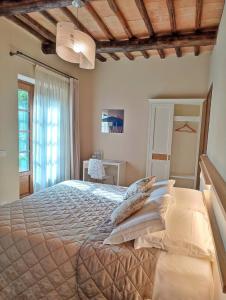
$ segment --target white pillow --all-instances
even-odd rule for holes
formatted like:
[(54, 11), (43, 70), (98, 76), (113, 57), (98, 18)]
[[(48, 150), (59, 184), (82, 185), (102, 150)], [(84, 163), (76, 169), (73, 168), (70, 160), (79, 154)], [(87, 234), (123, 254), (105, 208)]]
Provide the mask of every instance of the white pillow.
[(119, 224), (132, 215), (142, 208), (144, 205), (144, 204), (148, 197), (148, 194), (142, 193), (138, 193), (130, 197), (124, 201), (122, 201), (120, 205), (114, 209), (114, 210), (111, 215), (111, 221), (114, 225), (118, 225)]
[(124, 200), (126, 200), (132, 196), (133, 196), (138, 193), (141, 192), (143, 193), (150, 189), (156, 180), (156, 177), (154, 176), (149, 177), (143, 178), (138, 180), (133, 183), (128, 187), (124, 196)]
[(197, 211), (201, 213), (208, 218), (208, 216), (206, 208), (204, 203), (203, 200), (202, 192), (196, 190), (184, 188), (173, 188), (173, 194), (176, 204), (177, 207), (182, 208), (189, 210)]
[(153, 232), (158, 231), (165, 229), (164, 220), (165, 222), (165, 213), (168, 207), (171, 197), (167, 195), (153, 201), (150, 199), (146, 202), (142, 209), (141, 209), (136, 213), (121, 223), (115, 228), (113, 230), (109, 237), (105, 239), (104, 244), (120, 244), (127, 241), (133, 240), (142, 235)]
[(201, 258), (206, 258), (212, 261), (214, 254), (214, 249), (208, 221), (200, 212), (190, 210), (186, 210), (181, 208), (176, 207), (176, 205), (172, 205), (167, 212), (166, 221), (166, 230), (161, 231), (159, 232), (146, 234), (141, 236), (136, 239), (134, 245), (135, 249), (146, 247), (153, 247), (162, 249), (174, 254), (184, 255)]
[(173, 187), (175, 183), (175, 180), (165, 180), (163, 181), (159, 181), (154, 183), (151, 188), (147, 191), (145, 192), (150, 193), (151, 198), (159, 197), (165, 194), (169, 194), (172, 195), (173, 193)]

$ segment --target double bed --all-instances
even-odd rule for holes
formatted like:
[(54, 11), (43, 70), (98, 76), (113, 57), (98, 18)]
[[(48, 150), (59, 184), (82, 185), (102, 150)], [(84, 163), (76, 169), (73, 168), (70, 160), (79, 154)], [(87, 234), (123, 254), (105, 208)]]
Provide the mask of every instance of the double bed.
[(77, 181), (67, 181), (25, 198), (4, 206), (0, 207), (0, 299), (118, 299), (187, 300), (211, 300), (213, 296), (213, 280), (211, 263), (207, 260), (187, 256), (170, 254), (159, 249), (151, 248), (134, 249), (133, 240), (119, 245), (107, 245), (102, 243), (109, 235), (113, 229), (110, 219), (111, 213), (123, 200), (126, 188), (108, 185)]

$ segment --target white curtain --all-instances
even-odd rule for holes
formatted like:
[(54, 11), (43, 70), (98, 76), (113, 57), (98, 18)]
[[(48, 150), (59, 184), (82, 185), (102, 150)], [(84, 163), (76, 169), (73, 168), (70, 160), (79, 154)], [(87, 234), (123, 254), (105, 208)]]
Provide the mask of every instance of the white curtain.
[(79, 84), (78, 80), (71, 78), (70, 79), (70, 142), (71, 148), (70, 155), (71, 153), (70, 160), (71, 158), (70, 173), (71, 179), (79, 179), (80, 177), (80, 144), (79, 123)]
[(70, 179), (71, 173), (71, 140), (70, 111), (70, 103), (71, 101), (69, 95), (70, 88), (69, 79), (49, 71), (41, 67), (37, 66), (35, 70), (35, 90), (33, 110), (33, 173), (34, 191), (38, 191), (62, 181)]

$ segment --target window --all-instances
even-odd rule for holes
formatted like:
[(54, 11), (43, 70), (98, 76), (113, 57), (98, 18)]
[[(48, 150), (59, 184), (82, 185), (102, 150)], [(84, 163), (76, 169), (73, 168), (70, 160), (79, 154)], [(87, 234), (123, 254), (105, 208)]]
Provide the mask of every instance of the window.
[(33, 91), (33, 85), (22, 81), (18, 81), (18, 125), (19, 161), (19, 168), (20, 176), (24, 176), (20, 181), (20, 195), (26, 195), (31, 193), (32, 187), (31, 188), (32, 182), (31, 183), (32, 175), (32, 146), (31, 142), (32, 134), (32, 113)]

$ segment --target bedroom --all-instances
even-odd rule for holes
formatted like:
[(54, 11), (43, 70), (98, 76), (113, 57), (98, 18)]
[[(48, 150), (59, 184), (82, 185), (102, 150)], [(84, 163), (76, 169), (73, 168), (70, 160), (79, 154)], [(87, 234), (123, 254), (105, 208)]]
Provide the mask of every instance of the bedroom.
[[(77, 218), (90, 229), (100, 224), (121, 201), (124, 190), (114, 185), (118, 184), (127, 187), (136, 181), (147, 176), (157, 175), (157, 180), (167, 179), (175, 180), (177, 186), (205, 191), (204, 195), (210, 194), (211, 203), (220, 203), (219, 207), (214, 207), (215, 226), (211, 223), (215, 247), (215, 261), (207, 264), (202, 259), (186, 256), (188, 262), (197, 259), (194, 269), (213, 268), (213, 276), (202, 278), (195, 273), (189, 282), (185, 271), (184, 280), (170, 290), (166, 282), (159, 288), (158, 275), (168, 279), (166, 260), (157, 259), (154, 279), (148, 281), (150, 287), (140, 285), (143, 292), (127, 291), (132, 286), (126, 282), (119, 287), (126, 290), (124, 295), (104, 294), (102, 287), (101, 296), (85, 296), (90, 299), (129, 299), (129, 292), (133, 292), (131, 299), (150, 299), (153, 292), (153, 299), (224, 299), (225, 283), (225, 248), (221, 245), (225, 239), (225, 214), (226, 146), (225, 125), (226, 127), (225, 77), (226, 17), (223, 0), (185, 1), (147, 0), (143, 1), (131, 0), (115, 1), (99, 0), (83, 1), (87, 4), (78, 9), (71, 5), (72, 1), (30, 1), (0, 1), (0, 206), (0, 250), (0, 299), (54, 298), (65, 299), (86, 299), (84, 294), (79, 298), (71, 293), (70, 279), (65, 287), (61, 269), (55, 266), (53, 270), (35, 269), (39, 264), (31, 264), (30, 271), (12, 269), (27, 252), (37, 254), (26, 248), (27, 236), (22, 237), (21, 247), (8, 235), (8, 240), (3, 238), (13, 227), (21, 229), (25, 223), (21, 204), (25, 201), (37, 203), (31, 218), (35, 230), (45, 230), (50, 233), (55, 220), (61, 222), (62, 218), (77, 225), (70, 228), (78, 238), (76, 246), (84, 242)], [(39, 99), (50, 97), (37, 85), (46, 83), (45, 75), (56, 83), (58, 79), (65, 83), (68, 105), (75, 104), (75, 119), (71, 117), (72, 109), (67, 109), (64, 125), (57, 118), (62, 137), (61, 144), (56, 146), (54, 128), (49, 142), (52, 153), (56, 153), (55, 147), (69, 153), (70, 158), (58, 159), (49, 154), (49, 163), (53, 165), (50, 176), (46, 157), (40, 161), (37, 152), (38, 141), (33, 135), (49, 131), (47, 126), (39, 128), (33, 114)], [(54, 54), (44, 54), (55, 52), (56, 26), (59, 21), (66, 21), (76, 25), (80, 32), (87, 29), (96, 43), (97, 55), (94, 69), (87, 70)], [(81, 179), (74, 188), (80, 194), (92, 193), (93, 199), (106, 200), (98, 213), (94, 204), (86, 213), (93, 212), (93, 218), (86, 222), (80, 207), (72, 207), (75, 200), (59, 202), (59, 206), (49, 203), (49, 198), (56, 197), (54, 185), (49, 195), (45, 188), (68, 179)], [(92, 192), (85, 164), (94, 154), (106, 160), (106, 174), (110, 176), (106, 183)], [(101, 114), (107, 110), (120, 110), (124, 112), (123, 133), (102, 133)], [(18, 89), (33, 97), (33, 109), (18, 106)], [(154, 149), (149, 141), (156, 137), (160, 148), (170, 146), (171, 153)], [(65, 184), (59, 192), (59, 199), (64, 193), (73, 198), (69, 191), (74, 187)], [(132, 253), (152, 253), (152, 248), (146, 247), (140, 250), (128, 251), (128, 259)], [(204, 171), (200, 173), (200, 154), (207, 154), (209, 161), (204, 160)], [(188, 267), (181, 256), (177, 255), (181, 263), (172, 260), (173, 267), (184, 265), (187, 272)], [(46, 201), (47, 215), (43, 213), (44, 208), (38, 206), (42, 194)], [(27, 128), (18, 128), (18, 114), (28, 116), (20, 123)], [(153, 110), (160, 114), (159, 123), (153, 124)], [(84, 289), (90, 289), (90, 293), (94, 292), (95, 277), (90, 286), (83, 284)], [(36, 225), (38, 212), (42, 212), (42, 227)], [(134, 274), (137, 285), (142, 273), (139, 269)], [(66, 232), (58, 235), (63, 239), (68, 237), (68, 243), (72, 236)], [(19, 134), (26, 136), (24, 143), (18, 144)], [(197, 285), (200, 292), (195, 295), (190, 288)], [(55, 170), (62, 162), (64, 171), (59, 173)], [(14, 221), (8, 219), (10, 209), (15, 215)], [(213, 286), (205, 287), (206, 280), (213, 281)], [(185, 127), (190, 132), (182, 132), (185, 124), (197, 132)], [(19, 155), (26, 158), (20, 166)], [(20, 193), (22, 198), (27, 194), (32, 194), (20, 202)], [(212, 100), (209, 91), (213, 83)], [(74, 139), (67, 141), (72, 131)], [(40, 279), (34, 276), (44, 272)], [(103, 220), (104, 208), (108, 211)], [(158, 105), (168, 109), (158, 110)], [(47, 242), (38, 237), (43, 245)], [(46, 109), (47, 100), (41, 108)], [(206, 169), (210, 175), (203, 176)], [(65, 212), (72, 209), (71, 216)], [(61, 214), (61, 203), (65, 211)], [(39, 193), (32, 195), (33, 189)], [(210, 294), (202, 294), (204, 289)], [(59, 84), (55, 85), (59, 93)], [(200, 285), (203, 279), (203, 291)], [(56, 256), (64, 253), (63, 249)], [(72, 275), (71, 282), (76, 279)], [(170, 137), (169, 143), (164, 142)], [(31, 86), (32, 92), (27, 91)], [(17, 55), (10, 56), (10, 52)]]

